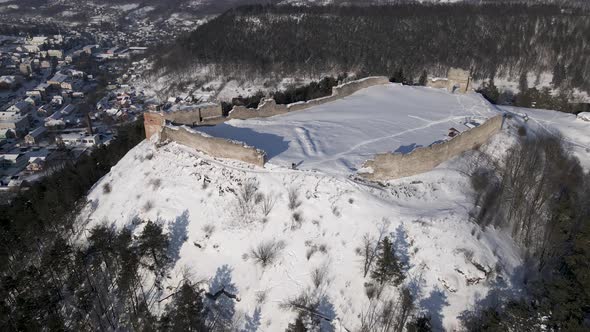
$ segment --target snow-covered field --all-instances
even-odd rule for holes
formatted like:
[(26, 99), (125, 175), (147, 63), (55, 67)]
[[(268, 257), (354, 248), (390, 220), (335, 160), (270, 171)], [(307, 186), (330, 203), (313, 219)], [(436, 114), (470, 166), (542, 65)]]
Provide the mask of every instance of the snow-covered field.
[(500, 112), (478, 94), (451, 94), (443, 90), (421, 87), (413, 87), (396, 84), (388, 84), (364, 89), (342, 99), (302, 111), (262, 119), (234, 120), (212, 127), (202, 127), (201, 130), (213, 136), (229, 138), (243, 142), (266, 151), (270, 163), (285, 166), (297, 163), (301, 169), (315, 169), (330, 173), (347, 174), (360, 168), (363, 162), (377, 153), (386, 152), (396, 152), (407, 153), (418, 147), (425, 146), (448, 138), (449, 129), (454, 128), (460, 131), (468, 130), (466, 123), (474, 121), (480, 123)]
[(590, 122), (582, 120), (575, 115), (551, 110), (531, 109), (506, 106), (499, 106), (500, 109), (522, 115), (527, 115), (529, 119), (529, 126), (534, 130), (551, 133), (557, 131), (561, 134), (573, 153), (580, 161), (586, 170), (590, 170)]
[[(460, 125), (463, 118), (471, 116), (489, 117), (498, 111), (477, 95), (453, 95), (438, 90), (390, 85), (364, 90), (342, 100), (304, 111), (262, 120), (230, 121), (221, 132), (241, 134), (238, 139), (254, 139), (269, 150), (284, 144), (264, 168), (229, 160), (217, 160), (175, 143), (158, 145), (146, 140), (130, 151), (95, 187), (88, 196), (89, 203), (80, 217), (90, 226), (102, 223), (114, 224), (116, 228), (131, 227), (138, 233), (144, 225), (136, 220), (158, 220), (171, 236), (170, 256), (175, 259), (175, 266), (166, 286), (176, 286), (188, 273), (194, 281), (202, 280), (212, 293), (225, 286), (226, 291), (239, 294), (240, 301), (223, 300), (228, 312), (235, 312), (236, 330), (248, 323), (248, 331), (283, 331), (297, 314), (283, 309), (279, 305), (304, 292), (310, 292), (321, 299), (320, 312), (333, 320), (333, 328), (321, 331), (355, 331), (359, 326), (359, 318), (370, 302), (364, 290), (370, 276), (362, 277), (362, 258), (358, 253), (364, 234), (375, 236), (381, 231), (392, 238), (397, 255), (407, 264), (407, 277), (404, 282), (415, 297), (418, 310), (429, 314), (436, 331), (459, 329), (459, 315), (482, 301), (488, 304), (490, 291), (517, 294), (521, 286), (515, 281), (521, 264), (519, 252), (507, 235), (490, 228), (484, 230), (469, 220), (469, 213), (473, 206), (473, 192), (464, 171), (474, 157), (469, 153), (441, 165), (431, 172), (393, 181), (383, 187), (359, 181), (350, 173), (362, 159), (375, 152), (391, 151), (412, 144), (426, 145), (443, 137), (449, 127)], [(588, 146), (590, 123), (554, 112), (510, 109), (514, 113), (528, 113), (531, 129), (554, 126), (563, 131), (566, 138), (581, 146)], [(237, 196), (247, 182), (257, 182), (260, 193), (275, 200), (272, 210), (265, 216), (262, 202), (241, 209)], [(498, 156), (513, 142), (521, 118), (515, 117), (483, 150)], [(275, 261), (264, 268), (253, 259), (251, 249), (271, 239), (283, 245)], [(325, 277), (317, 288), (311, 280), (314, 269), (325, 271)], [(289, 191), (297, 191), (299, 206), (289, 209)], [(291, 170), (285, 163), (306, 159), (298, 170)], [(396, 298), (399, 289), (391, 286), (389, 294)], [(108, 194), (102, 190), (106, 182), (113, 188)]]

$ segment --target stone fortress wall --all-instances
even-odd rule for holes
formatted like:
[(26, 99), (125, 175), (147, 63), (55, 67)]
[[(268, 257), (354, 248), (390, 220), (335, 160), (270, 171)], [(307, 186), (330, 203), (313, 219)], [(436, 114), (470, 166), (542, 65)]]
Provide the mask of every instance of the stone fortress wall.
[(257, 109), (249, 108), (242, 106), (235, 106), (228, 115), (228, 119), (243, 119), (269, 117), (295, 111), (299, 111), (307, 109), (311, 107), (334, 101), (350, 95), (360, 90), (371, 86), (388, 84), (389, 80), (387, 77), (379, 76), (369, 77), (332, 87), (332, 95), (303, 102), (299, 102), (286, 105), (278, 104), (271, 98), (263, 100)]
[(472, 89), (472, 80), (470, 72), (466, 70), (455, 68), (450, 68), (447, 74), (447, 78), (429, 78), (427, 84), (428, 87), (437, 88), (444, 88), (453, 93), (466, 93)]
[(171, 112), (150, 112), (144, 114), (144, 122), (147, 139), (156, 134), (159, 134), (159, 141), (171, 140), (196, 149), (214, 157), (234, 159), (259, 166), (263, 166), (266, 161), (266, 154), (262, 151), (248, 146), (244, 143), (210, 136), (196, 130), (174, 126), (179, 125), (195, 126), (202, 125), (213, 125), (233, 119), (244, 119), (268, 117), (306, 109), (348, 96), (366, 87), (390, 83), (387, 77), (368, 77), (363, 79), (346, 83), (333, 87), (331, 96), (316, 99), (305, 102), (295, 103), (287, 105), (277, 105), (274, 99), (264, 99), (257, 109), (248, 108), (240, 106), (234, 107), (227, 117), (223, 117), (220, 104), (206, 104), (189, 107)]
[(266, 161), (266, 152), (249, 146), (243, 143), (222, 138), (213, 137), (197, 131), (187, 128), (183, 126), (179, 127), (167, 125), (163, 127), (160, 133), (160, 141), (170, 140), (195, 149), (214, 157), (240, 160), (241, 161), (263, 167)]
[(184, 107), (171, 111), (163, 112), (165, 119), (170, 122), (175, 124), (193, 126), (202, 124), (214, 119), (218, 119), (223, 116), (222, 107), (220, 103), (207, 103), (203, 104)]
[[(333, 87), (332, 95), (312, 100), (285, 105), (277, 105), (273, 99), (264, 99), (257, 109), (235, 106), (226, 118), (222, 116), (221, 106), (213, 104), (179, 110), (175, 112), (152, 112), (144, 114), (146, 137), (149, 138), (158, 133), (160, 141), (170, 140), (191, 147), (215, 157), (233, 159), (263, 167), (267, 158), (265, 152), (240, 142), (210, 136), (191, 128), (174, 126), (180, 124), (192, 126), (217, 124), (233, 119), (264, 118), (295, 111), (299, 111), (346, 97), (364, 88), (390, 83), (386, 77), (370, 77)], [(502, 117), (496, 116), (477, 127), (463, 133), (446, 142), (417, 149), (408, 154), (385, 153), (376, 155), (374, 159), (366, 162), (364, 166), (372, 169), (373, 173), (361, 173), (362, 176), (370, 180), (384, 181), (417, 174), (431, 170), (443, 162), (488, 141), (488, 139), (501, 129)], [(448, 80), (454, 81), (452, 91), (457, 91), (458, 87), (469, 89), (469, 76), (464, 76), (465, 72), (455, 75), (451, 72)], [(447, 84), (442, 88), (448, 88)]]
[(371, 168), (373, 173), (361, 173), (360, 175), (370, 180), (385, 181), (414, 175), (426, 172), (431, 170), (442, 163), (465, 152), (473, 149), (482, 144), (486, 143), (490, 138), (501, 130), (503, 119), (502, 115), (498, 115), (488, 120), (481, 125), (464, 132), (445, 142), (426, 147), (418, 148), (411, 152), (406, 154), (394, 153), (387, 153), (377, 154), (374, 159), (364, 163), (363, 168)]

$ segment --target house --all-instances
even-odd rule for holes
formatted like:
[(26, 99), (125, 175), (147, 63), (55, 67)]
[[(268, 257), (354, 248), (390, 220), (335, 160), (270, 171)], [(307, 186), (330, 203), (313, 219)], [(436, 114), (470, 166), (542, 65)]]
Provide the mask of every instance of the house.
[(26, 114), (31, 110), (32, 106), (31, 104), (25, 101), (20, 101), (15, 104), (9, 107), (6, 111), (8, 112), (12, 112), (18, 114)]
[(42, 171), (45, 167), (46, 162), (46, 158), (42, 157), (31, 157), (33, 158), (29, 158), (28, 164), (26, 167), (27, 170), (33, 172), (37, 172)]
[(95, 146), (101, 143), (100, 135), (96, 134), (90, 135), (84, 132), (85, 133), (73, 133), (63, 134), (57, 137), (56, 138), (56, 143), (61, 144), (68, 146), (83, 146), (90, 147)]
[(11, 129), (0, 129), (0, 139), (6, 139), (15, 138), (16, 136), (15, 132)]
[(27, 38), (26, 43), (32, 45), (36, 45), (38, 46), (46, 44), (48, 41), (48, 37), (44, 36), (36, 36), (32, 38)]
[(65, 106), (59, 111), (64, 115), (69, 115), (73, 112), (77, 110), (77, 106), (72, 104), (69, 104)]
[(62, 50), (52, 49), (47, 51), (47, 55), (50, 57), (54, 57), (60, 59), (64, 58), (63, 57), (63, 52)]
[(24, 62), (26, 63), (22, 63), (19, 65), (19, 69), (20, 73), (26, 76), (28, 76), (32, 74), (33, 70), (32, 66), (30, 62)]
[(9, 113), (3, 112), (0, 116), (0, 129), (10, 129), (19, 134), (23, 134), (28, 130), (29, 126), (29, 120), (27, 115), (22, 115), (13, 113)]
[(27, 104), (31, 105), (31, 108), (37, 105), (41, 98), (40, 98), (37, 96), (27, 96), (24, 100), (24, 102), (29, 103)]
[(4, 168), (4, 169), (8, 168), (15, 167), (21, 168), (25, 166), (28, 161), (28, 160), (25, 153), (15, 152), (12, 152), (8, 153), (0, 154), (0, 168)]
[(55, 95), (57, 96), (53, 96), (51, 103), (55, 105), (62, 105), (64, 102), (64, 98), (61, 96)]
[(12, 89), (18, 87), (22, 82), (22, 77), (20, 76), (0, 76), (0, 90), (3, 89)]
[(87, 45), (82, 48), (82, 51), (90, 55), (98, 52), (99, 48), (98, 45)]
[(31, 145), (38, 144), (40, 140), (44, 137), (47, 132), (47, 131), (46, 127), (42, 126), (41, 126), (32, 131), (28, 134), (25, 137), (25, 143)]
[(53, 113), (53, 107), (49, 104), (44, 104), (37, 109), (37, 113), (42, 116), (47, 116)]
[(47, 81), (48, 84), (57, 87), (67, 90), (71, 90), (73, 81), (72, 78), (67, 75), (60, 72), (57, 72), (52, 78)]

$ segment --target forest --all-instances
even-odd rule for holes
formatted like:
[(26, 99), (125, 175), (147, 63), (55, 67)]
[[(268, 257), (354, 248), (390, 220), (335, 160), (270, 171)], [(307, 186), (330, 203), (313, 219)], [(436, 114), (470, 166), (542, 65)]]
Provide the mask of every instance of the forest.
[(306, 7), (261, 5), (240, 7), (228, 11), (167, 45), (161, 45), (155, 56), (154, 74), (190, 73), (189, 67), (213, 64), (220, 75), (283, 76), (315, 77), (346, 72), (362, 75), (379, 75), (392, 76), (396, 71), (403, 70), (407, 77), (415, 79), (425, 70), (432, 75), (445, 75), (449, 67), (471, 69), (475, 79), (507, 77), (517, 81), (522, 73), (553, 73), (559, 78), (552, 83), (554, 88), (590, 90), (590, 21), (588, 13), (582, 9), (572, 10), (553, 5), (493, 4), (474, 5), (463, 3), (449, 5), (402, 3), (393, 5), (360, 7), (336, 6)]
[(474, 209), (472, 215), (473, 221), (483, 227), (493, 227), (506, 230), (521, 249), (524, 259), (519, 278), (524, 281), (526, 292), (524, 296), (513, 296), (503, 288), (504, 281), (499, 280), (493, 290), (473, 310), (465, 312), (462, 318), (465, 327), (470, 331), (540, 330), (561, 331), (580, 331), (589, 329), (588, 318), (590, 314), (590, 246), (590, 210), (588, 206), (590, 183), (590, 175), (585, 173), (578, 160), (571, 154), (559, 132), (548, 132), (543, 134), (529, 133), (524, 126), (517, 131), (521, 138), (507, 152), (503, 160), (497, 163), (484, 156), (474, 167), (471, 176), (471, 182), (476, 193)]

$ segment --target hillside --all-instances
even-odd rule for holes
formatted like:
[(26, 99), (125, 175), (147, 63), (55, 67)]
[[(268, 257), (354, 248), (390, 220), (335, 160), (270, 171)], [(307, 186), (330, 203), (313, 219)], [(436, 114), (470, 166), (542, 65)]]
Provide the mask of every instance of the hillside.
[[(178, 259), (167, 285), (174, 286), (183, 278), (187, 268), (196, 280), (202, 280), (214, 293), (222, 285), (240, 295), (241, 301), (229, 304), (241, 315), (252, 318), (259, 314), (260, 331), (276, 331), (285, 329), (288, 322), (294, 319), (296, 313), (280, 310), (279, 305), (307, 291), (316, 292), (323, 300), (322, 312), (348, 328), (358, 328), (358, 317), (369, 304), (363, 285), (370, 279), (362, 277), (362, 258), (355, 252), (361, 247), (364, 233), (376, 236), (381, 228), (395, 240), (397, 252), (408, 262), (407, 283), (419, 300), (420, 308), (432, 314), (435, 325), (450, 329), (458, 326), (457, 317), (488, 292), (498, 280), (506, 280), (510, 289), (518, 290), (510, 281), (521, 261), (511, 241), (493, 230), (483, 231), (469, 221), (468, 213), (472, 204), (466, 178), (456, 171), (443, 168), (423, 175), (397, 181), (384, 188), (377, 188), (317, 172), (288, 170), (283, 168), (253, 169), (232, 163), (216, 161), (173, 143), (158, 148), (149, 142), (143, 142), (129, 153), (97, 186), (89, 196), (91, 211), (86, 211), (91, 224), (112, 223), (117, 227), (135, 227), (138, 232), (143, 225), (133, 225), (134, 220), (158, 220), (170, 232)], [(244, 216), (236, 195), (247, 181), (256, 181), (261, 192), (277, 199), (274, 208), (265, 218), (259, 206)], [(256, 263), (249, 251), (263, 241), (279, 240), (285, 245), (275, 262), (265, 268)], [(327, 275), (318, 289), (313, 286), (312, 273), (315, 268), (325, 269)], [(288, 209), (288, 191), (297, 190), (301, 205), (293, 211)], [(102, 188), (108, 182), (112, 188), (111, 194), (104, 194)], [(399, 296), (392, 290), (392, 298)]]
[[(364, 236), (390, 235), (400, 259), (405, 263), (406, 278), (403, 284), (411, 290), (419, 312), (429, 313), (435, 328), (456, 329), (463, 312), (478, 304), (491, 292), (502, 290), (517, 294), (520, 288), (519, 271), (522, 261), (517, 248), (507, 235), (492, 228), (483, 229), (469, 220), (474, 198), (467, 174), (477, 154), (470, 154), (447, 163), (428, 173), (393, 181), (382, 187), (357, 181), (349, 170), (324, 168), (293, 170), (272, 159), (263, 169), (228, 160), (217, 160), (175, 143), (160, 145), (145, 140), (131, 151), (98, 183), (88, 196), (89, 203), (81, 215), (88, 229), (98, 224), (111, 224), (116, 228), (130, 227), (134, 233), (140, 232), (146, 220), (158, 221), (171, 236), (170, 252), (175, 264), (160, 298), (165, 298), (184, 277), (202, 281), (200, 286), (215, 292), (222, 287), (239, 296), (240, 302), (222, 300), (223, 309), (234, 314), (232, 324), (254, 326), (260, 331), (283, 331), (297, 314), (279, 306), (304, 293), (318, 299), (320, 312), (331, 319), (333, 328), (345, 327), (354, 331), (372, 303), (365, 293), (365, 284), (372, 279), (363, 276), (363, 258), (360, 254)], [(389, 123), (394, 128), (404, 118), (413, 119), (412, 98), (428, 96), (430, 102), (421, 106), (427, 109), (464, 116), (475, 111), (481, 115), (494, 109), (476, 95), (456, 96), (443, 92), (392, 86), (394, 90), (399, 88), (396, 99), (409, 101), (392, 107), (396, 111), (381, 113), (376, 121)], [(361, 109), (374, 102), (376, 110), (383, 98), (379, 87), (364, 90), (342, 101)], [(265, 241), (275, 241), (280, 248), (275, 260), (263, 268), (252, 256), (251, 250)], [(295, 114), (270, 118), (268, 122), (287, 121), (295, 128), (313, 123), (324, 137), (333, 137), (342, 128), (322, 121), (302, 123), (292, 118)], [(498, 157), (515, 134), (511, 128), (496, 137), (484, 150)], [(255, 184), (256, 192), (263, 195), (260, 202), (240, 203), (244, 188)], [(329, 106), (338, 107), (338, 101), (308, 112), (311, 120), (334, 115)], [(366, 139), (351, 134), (346, 142), (336, 138), (322, 142), (325, 146), (343, 144)], [(400, 288), (390, 287), (387, 298), (398, 299)], [(340, 121), (352, 125), (358, 121), (345, 115)], [(461, 101), (474, 103), (464, 109), (454, 109)], [(286, 136), (290, 148), (297, 149), (299, 143)], [(367, 131), (377, 142), (381, 131)], [(163, 309), (165, 302), (155, 302), (155, 312)], [(401, 141), (416, 138), (411, 136), (399, 136)], [(250, 124), (261, 125), (256, 120), (248, 120)], [(266, 201), (273, 203), (265, 212)]]

